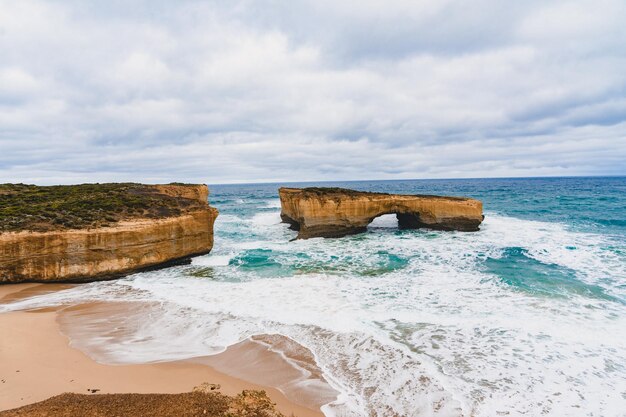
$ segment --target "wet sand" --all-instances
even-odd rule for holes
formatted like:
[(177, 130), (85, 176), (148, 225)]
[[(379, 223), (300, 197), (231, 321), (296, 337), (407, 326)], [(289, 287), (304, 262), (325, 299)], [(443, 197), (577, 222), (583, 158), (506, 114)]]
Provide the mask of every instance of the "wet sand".
[[(248, 340), (229, 348), (222, 354), (190, 360), (132, 365), (106, 365), (98, 363), (82, 352), (69, 346), (69, 339), (61, 332), (58, 321), (58, 312), (53, 309), (43, 309), (38, 311), (0, 313), (0, 401), (0, 410), (7, 410), (36, 402), (64, 392), (87, 394), (94, 390), (98, 393), (184, 393), (205, 382), (221, 385), (221, 392), (230, 395), (235, 395), (245, 389), (265, 390), (283, 414), (301, 416), (323, 416), (318, 406), (329, 400), (330, 392), (318, 383), (300, 379), (291, 364), (270, 348), (268, 344)], [(0, 303), (54, 289), (51, 287), (34, 284), (0, 285)], [(298, 389), (291, 392), (289, 399), (275, 386), (288, 387), (290, 382), (297, 381)]]

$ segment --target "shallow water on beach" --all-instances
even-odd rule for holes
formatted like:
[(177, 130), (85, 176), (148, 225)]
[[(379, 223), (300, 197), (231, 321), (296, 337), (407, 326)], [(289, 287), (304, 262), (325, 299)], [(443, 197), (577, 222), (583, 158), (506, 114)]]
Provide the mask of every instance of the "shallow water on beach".
[(367, 233), (338, 239), (291, 240), (296, 234), (280, 222), (277, 185), (212, 185), (210, 203), (221, 211), (216, 224), (215, 248), (210, 255), (195, 258), (192, 264), (138, 274), (119, 280), (81, 285), (0, 305), (0, 311), (96, 301), (143, 303), (145, 314), (91, 322), (99, 331), (76, 344), (103, 363), (136, 363), (189, 358), (217, 353), (254, 335), (282, 335), (309, 351), (324, 379), (341, 395), (322, 409), (327, 415), (346, 416), (495, 416), (500, 415), (623, 416), (626, 409), (626, 178), (558, 178), (538, 179), (387, 181), (322, 184), (372, 191), (461, 195), (483, 199), (486, 217), (479, 233), (398, 230), (395, 216), (382, 216), (371, 224)]

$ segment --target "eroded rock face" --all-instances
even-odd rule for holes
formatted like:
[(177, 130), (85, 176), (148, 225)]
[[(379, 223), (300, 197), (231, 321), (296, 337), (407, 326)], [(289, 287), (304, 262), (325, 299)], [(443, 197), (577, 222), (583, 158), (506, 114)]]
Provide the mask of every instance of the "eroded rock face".
[(160, 184), (151, 186), (159, 192), (157, 193), (179, 198), (184, 198), (198, 201), (202, 203), (207, 203), (208, 201), (209, 191), (207, 186), (203, 184), (194, 185)]
[(208, 190), (207, 185), (189, 186), (170, 185), (154, 186), (160, 193), (179, 198), (197, 199), (201, 203), (189, 211), (176, 216), (154, 219), (140, 218), (122, 221), (107, 227), (39, 232), (23, 231), (0, 233), (0, 283), (75, 281), (88, 281), (114, 278), (149, 268), (187, 261), (189, 257), (209, 253), (213, 246), (213, 227), (218, 211), (207, 204)]
[(279, 188), (281, 204), (281, 217), (285, 223), (289, 223), (294, 230), (298, 230), (298, 238), (325, 237), (338, 237), (363, 232), (374, 218), (386, 214), (396, 214), (400, 228), (427, 228), (442, 230), (477, 231), (483, 219), (482, 204), (479, 200), (467, 198), (420, 195), (400, 195), (362, 192), (336, 188)]

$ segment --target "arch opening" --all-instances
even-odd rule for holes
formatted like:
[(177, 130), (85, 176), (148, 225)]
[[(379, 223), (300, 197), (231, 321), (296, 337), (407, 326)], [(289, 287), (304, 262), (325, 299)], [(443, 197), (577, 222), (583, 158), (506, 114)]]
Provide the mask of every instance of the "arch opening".
[(420, 213), (409, 213), (398, 211), (393, 211), (380, 214), (375, 217), (368, 223), (367, 228), (370, 229), (387, 229), (392, 228), (401, 229), (416, 229), (427, 226), (420, 220)]
[(392, 229), (399, 228), (399, 224), (398, 219), (395, 213), (386, 213), (388, 214), (383, 214), (376, 217), (367, 225), (367, 229)]

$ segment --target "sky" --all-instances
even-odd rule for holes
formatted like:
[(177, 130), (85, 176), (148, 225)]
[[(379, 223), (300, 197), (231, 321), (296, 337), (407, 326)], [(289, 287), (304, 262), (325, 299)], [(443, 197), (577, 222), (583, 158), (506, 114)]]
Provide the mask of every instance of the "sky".
[(288, 0), (122, 1), (0, 0), (0, 182), (51, 184), (118, 181), (220, 183), (388, 179), (596, 175), (625, 175), (626, 169), (626, 2), (622, 0), (565, 1), (441, 0)]

